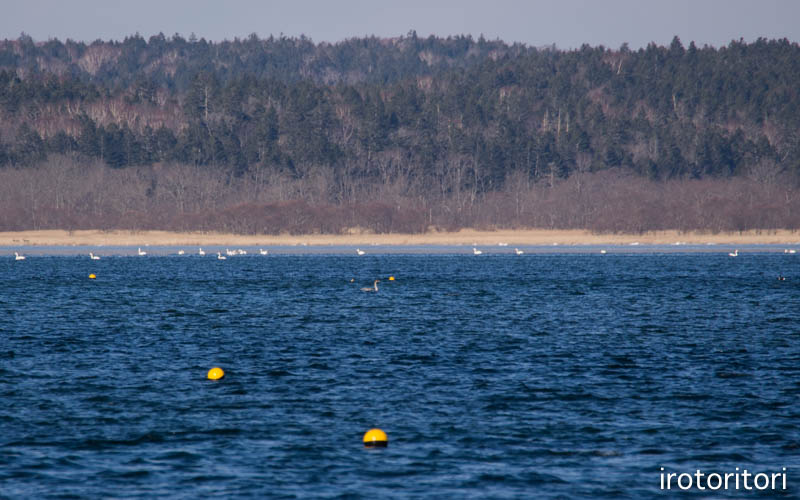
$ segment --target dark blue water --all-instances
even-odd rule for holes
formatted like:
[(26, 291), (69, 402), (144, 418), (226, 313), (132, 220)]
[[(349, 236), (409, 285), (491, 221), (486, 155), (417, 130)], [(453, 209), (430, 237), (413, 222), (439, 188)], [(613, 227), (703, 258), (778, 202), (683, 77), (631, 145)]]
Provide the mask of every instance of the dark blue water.
[[(660, 494), (661, 467), (670, 472), (780, 472), (786, 467), (788, 488), (776, 493), (796, 497), (800, 479), (800, 258), (775, 253), (749, 254), (733, 259), (721, 254), (573, 255), (301, 255), (216, 257), (139, 257), (33, 256), (24, 261), (0, 259), (0, 498), (290, 498), (294, 497), (349, 498), (649, 498)], [(364, 449), (360, 438), (372, 426), (386, 430), (390, 443), (386, 449)], [(227, 376), (218, 382), (205, 379), (210, 367), (222, 366)], [(358, 290), (382, 278), (378, 294)], [(717, 492), (715, 496), (742, 497), (743, 491)]]

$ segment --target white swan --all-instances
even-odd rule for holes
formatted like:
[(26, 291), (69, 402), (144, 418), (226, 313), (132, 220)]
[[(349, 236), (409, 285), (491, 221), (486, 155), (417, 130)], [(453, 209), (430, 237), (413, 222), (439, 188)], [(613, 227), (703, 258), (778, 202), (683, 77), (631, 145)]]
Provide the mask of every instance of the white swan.
[(241, 249), (237, 249), (235, 252), (239, 255), (245, 255), (248, 253), (245, 250)]
[(375, 280), (373, 284), (373, 287), (365, 287), (361, 288), (361, 291), (366, 292), (378, 292), (378, 284), (381, 280)]
[(205, 256), (206, 254), (206, 252), (202, 250), (202, 249), (200, 246), (198, 253), (201, 256)]
[(738, 255), (738, 249), (737, 249), (733, 252), (727, 254), (731, 257), (737, 257)]
[(498, 246), (508, 246), (508, 243), (504, 242), (498, 242)]
[(260, 251), (260, 255), (268, 255), (268, 251), (263, 249), (258, 250)]
[(364, 255), (366, 252), (357, 248), (356, 251), (358, 255)]
[(784, 253), (791, 254), (795, 254), (796, 252), (796, 250), (794, 249), (786, 249), (785, 248)]
[(138, 248), (138, 254), (139, 256), (143, 256), (147, 255), (147, 252), (141, 250), (141, 248)]
[(184, 253), (184, 250), (179, 250), (178, 253), (178, 255), (184, 255), (185, 251)]
[(517, 248), (515, 248), (515, 251), (516, 255), (523, 255), (524, 253), (524, 251), (520, 250)]
[(473, 247), (473, 254), (476, 255), (481, 255), (483, 253), (482, 251), (477, 249), (478, 248)]
[(19, 261), (20, 260), (25, 260), (26, 258), (25, 256), (21, 255), (16, 252), (15, 253), (15, 260)]
[(221, 255), (221, 252), (217, 252), (217, 259), (220, 260), (225, 260), (228, 258), (225, 256)]
[(605, 249), (601, 249), (600, 252), (602, 254), (606, 254), (607, 252)]
[(91, 251), (89, 254), (91, 260), (100, 260), (100, 256), (95, 256)]

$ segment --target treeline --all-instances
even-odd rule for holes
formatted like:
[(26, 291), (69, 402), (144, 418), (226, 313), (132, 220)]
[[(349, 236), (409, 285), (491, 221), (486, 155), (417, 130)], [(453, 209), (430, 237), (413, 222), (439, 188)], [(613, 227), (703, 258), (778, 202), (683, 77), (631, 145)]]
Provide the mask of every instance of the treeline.
[(64, 43), (54, 39), (38, 43), (24, 33), (16, 40), (0, 41), (0, 66), (20, 69), (28, 74), (43, 73), (73, 76), (85, 81), (94, 81), (106, 88), (122, 89), (143, 84), (182, 91), (189, 87), (194, 76), (202, 72), (213, 73), (218, 80), (225, 82), (243, 75), (259, 78), (275, 78), (286, 82), (309, 80), (324, 84), (343, 83), (348, 84), (361, 83), (384, 84), (410, 76), (432, 75), (443, 70), (466, 67), (497, 54), (519, 55), (532, 50), (520, 44), (508, 45), (500, 41), (474, 40), (468, 36), (419, 38), (413, 30), (406, 36), (383, 40), (375, 37), (349, 39), (335, 44), (325, 43), (316, 44), (306, 37), (290, 38), (284, 36), (261, 39), (254, 34), (244, 39), (214, 43), (191, 36), (187, 39), (178, 34), (168, 37), (161, 34), (145, 39), (138, 35), (127, 37), (121, 42), (98, 40), (90, 44), (68, 40)]
[(362, 184), (356, 187), (355, 201), (334, 203), (327, 197), (339, 182), (322, 170), (301, 180), (286, 176), (269, 177), (264, 184), (255, 175), (230, 176), (227, 172), (190, 165), (160, 165), (112, 169), (97, 161), (91, 164), (58, 154), (34, 168), (0, 170), (0, 231), (63, 229), (219, 231), (247, 234), (340, 234), (360, 230), (382, 233), (418, 233), (432, 229), (453, 230), (468, 227), (488, 230), (529, 228), (568, 229), (632, 233), (669, 229), (716, 232), (800, 228), (800, 197), (795, 186), (779, 182), (766, 182), (748, 177), (654, 181), (620, 169), (589, 173), (577, 173), (551, 186), (515, 178), (503, 188), (474, 198), (463, 193), (441, 197), (410, 178), (398, 178), (389, 183)]
[[(794, 186), (800, 175), (800, 46), (785, 40), (738, 41), (721, 48), (687, 46), (675, 37), (669, 47), (651, 45), (637, 51), (586, 46), (569, 52), (465, 37), (420, 39), (412, 32), (396, 39), (367, 38), (317, 44), (306, 38), (250, 38), (216, 43), (178, 36), (130, 37), (121, 42), (35, 42), (27, 36), (0, 42), (0, 167), (19, 169), (64, 162), (101, 164), (124, 170), (191, 168), (192, 174), (224, 180), (223, 186), (248, 186), (237, 198), (242, 204), (292, 201), (284, 196), (268, 198), (277, 186), (301, 186), (293, 200), (315, 206), (351, 207), (378, 202), (388, 189), (396, 199), (428, 208), (401, 220), (418, 218), (423, 229), (446, 207), (463, 218), (454, 225), (475, 223), (468, 208), (524, 186), (528, 192), (554, 188), (576, 178), (611, 171), (652, 181), (725, 180)], [(607, 174), (587, 177), (607, 183), (599, 189), (613, 189)]]

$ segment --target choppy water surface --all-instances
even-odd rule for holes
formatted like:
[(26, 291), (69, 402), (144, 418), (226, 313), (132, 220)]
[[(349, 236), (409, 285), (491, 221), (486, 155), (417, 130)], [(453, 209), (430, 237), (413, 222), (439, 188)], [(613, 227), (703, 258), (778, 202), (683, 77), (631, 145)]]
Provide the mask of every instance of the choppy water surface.
[[(0, 260), (0, 498), (392, 497), (499, 498), (560, 497), (640, 498), (658, 495), (661, 467), (674, 472), (733, 472), (736, 467), (767, 472), (789, 471), (787, 496), (797, 495), (800, 477), (800, 256), (754, 252), (734, 259), (719, 253), (486, 255), (297, 255), (217, 257), (118, 256), (91, 262), (87, 256), (30, 256), (26, 261)], [(385, 429), (391, 441), (387, 449), (363, 449), (360, 438), (371, 426)], [(223, 381), (207, 381), (206, 371), (217, 364), (227, 371)], [(378, 294), (358, 290), (382, 278)]]

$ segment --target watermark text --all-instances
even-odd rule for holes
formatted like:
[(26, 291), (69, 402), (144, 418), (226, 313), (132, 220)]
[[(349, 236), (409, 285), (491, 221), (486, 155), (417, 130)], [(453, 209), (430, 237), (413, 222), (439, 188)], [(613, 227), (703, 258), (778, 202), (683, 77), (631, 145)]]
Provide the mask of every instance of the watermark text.
[(787, 475), (785, 466), (780, 472), (767, 473), (761, 472), (754, 474), (746, 469), (735, 468), (735, 472), (719, 473), (720, 472), (705, 473), (699, 469), (692, 473), (675, 473), (667, 472), (661, 466), (660, 486), (662, 490), (670, 490), (674, 489), (685, 490), (695, 488), (699, 490), (776, 490), (787, 490)]

